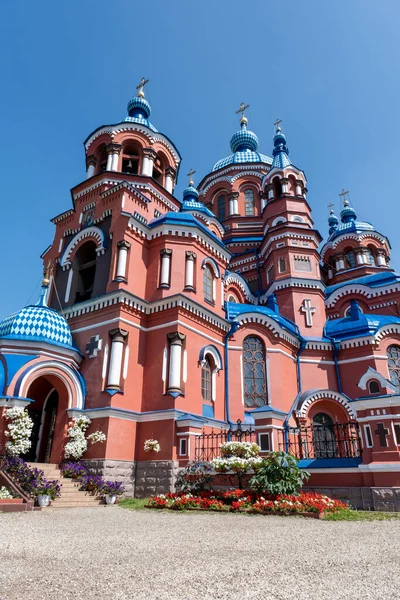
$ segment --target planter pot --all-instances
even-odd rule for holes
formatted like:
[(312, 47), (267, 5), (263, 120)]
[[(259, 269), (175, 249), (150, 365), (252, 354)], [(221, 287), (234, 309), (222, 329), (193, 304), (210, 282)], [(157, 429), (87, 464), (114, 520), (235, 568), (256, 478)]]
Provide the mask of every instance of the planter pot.
[(116, 500), (116, 496), (114, 495), (105, 495), (105, 500), (107, 505), (111, 505), (115, 504)]
[(50, 500), (50, 496), (48, 495), (38, 495), (38, 503), (40, 507), (45, 507), (49, 506)]

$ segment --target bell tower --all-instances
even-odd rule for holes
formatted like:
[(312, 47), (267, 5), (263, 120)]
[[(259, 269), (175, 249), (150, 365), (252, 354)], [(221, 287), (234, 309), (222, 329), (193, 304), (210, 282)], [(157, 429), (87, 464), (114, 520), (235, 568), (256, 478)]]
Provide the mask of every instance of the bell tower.
[(267, 291), (264, 298), (275, 292), (282, 315), (294, 321), (304, 335), (322, 336), (325, 319), (324, 300), (324, 286), (321, 284), (318, 247), (322, 239), (318, 231), (314, 229), (314, 225), (311, 215), (311, 210), (306, 198), (307, 187), (304, 173), (291, 162), (285, 136), (281, 127), (281, 120), (276, 120), (274, 137), (273, 162), (270, 170), (264, 177), (262, 183), (263, 196), (266, 203), (263, 213), (264, 238), (261, 247), (260, 253), (264, 258), (264, 286)]

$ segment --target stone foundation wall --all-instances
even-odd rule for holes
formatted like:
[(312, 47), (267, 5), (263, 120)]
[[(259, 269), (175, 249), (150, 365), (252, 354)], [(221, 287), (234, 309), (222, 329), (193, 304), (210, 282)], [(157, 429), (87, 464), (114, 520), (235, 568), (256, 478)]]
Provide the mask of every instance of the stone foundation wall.
[(168, 492), (173, 491), (177, 473), (179, 469), (178, 461), (138, 461), (136, 464), (136, 474), (135, 497), (141, 498)]
[(136, 464), (135, 462), (128, 461), (108, 460), (100, 459), (98, 460), (82, 460), (82, 462), (88, 469), (92, 475), (99, 475), (103, 477), (107, 480), (123, 482), (126, 488), (125, 497), (133, 497), (135, 492)]
[(356, 509), (381, 511), (388, 512), (400, 512), (400, 487), (310, 487), (304, 486), (303, 491), (314, 491), (318, 493), (324, 494), (330, 497), (347, 503)]

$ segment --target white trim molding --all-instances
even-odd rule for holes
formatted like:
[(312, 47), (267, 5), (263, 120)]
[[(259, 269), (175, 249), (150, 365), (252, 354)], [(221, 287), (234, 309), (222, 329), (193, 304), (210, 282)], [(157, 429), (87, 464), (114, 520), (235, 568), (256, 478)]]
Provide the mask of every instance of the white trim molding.
[(333, 400), (337, 402), (343, 406), (352, 419), (356, 419), (356, 415), (352, 407), (349, 403), (347, 398), (343, 395), (338, 392), (333, 391), (329, 390), (319, 390), (317, 391), (312, 391), (303, 398), (300, 409), (296, 411), (297, 417), (305, 417), (308, 411), (312, 404), (321, 400), (327, 399), (328, 400)]

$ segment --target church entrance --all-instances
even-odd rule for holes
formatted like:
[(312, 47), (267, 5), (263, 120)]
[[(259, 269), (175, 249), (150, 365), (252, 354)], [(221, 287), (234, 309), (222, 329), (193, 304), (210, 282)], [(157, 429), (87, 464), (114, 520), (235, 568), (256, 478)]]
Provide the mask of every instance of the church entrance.
[(52, 377), (40, 377), (31, 384), (29, 389), (28, 396), (33, 401), (28, 407), (28, 411), (33, 423), (33, 427), (31, 435), (31, 448), (23, 457), (26, 461), (43, 463), (56, 462), (60, 460), (56, 446), (60, 444), (56, 440), (60, 422), (59, 399), (59, 393), (51, 381)]

